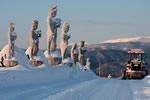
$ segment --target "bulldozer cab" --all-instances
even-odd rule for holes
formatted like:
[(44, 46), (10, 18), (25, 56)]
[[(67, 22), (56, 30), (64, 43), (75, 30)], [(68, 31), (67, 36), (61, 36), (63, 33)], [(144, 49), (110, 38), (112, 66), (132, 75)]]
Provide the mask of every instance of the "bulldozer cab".
[(132, 50), (128, 52), (128, 61), (135, 60), (144, 61), (145, 59), (145, 55), (144, 51), (140, 50), (142, 49), (138, 49), (136, 50)]
[(128, 51), (128, 64), (130, 64), (130, 66), (129, 66), (131, 70), (139, 71), (143, 69), (142, 65), (140, 65), (144, 62), (145, 58), (145, 54), (144, 51), (143, 51), (140, 49), (133, 49), (130, 51)]

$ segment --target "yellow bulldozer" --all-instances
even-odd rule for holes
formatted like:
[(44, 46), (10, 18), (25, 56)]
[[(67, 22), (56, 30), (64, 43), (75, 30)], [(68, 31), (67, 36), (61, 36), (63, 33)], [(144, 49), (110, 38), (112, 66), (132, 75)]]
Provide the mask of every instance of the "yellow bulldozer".
[(146, 60), (145, 52), (143, 50), (139, 49), (130, 49), (132, 50), (128, 51), (128, 58), (127, 62), (126, 69), (121, 71), (122, 75), (122, 79), (143, 79), (147, 74), (148, 76), (147, 63), (145, 62)]

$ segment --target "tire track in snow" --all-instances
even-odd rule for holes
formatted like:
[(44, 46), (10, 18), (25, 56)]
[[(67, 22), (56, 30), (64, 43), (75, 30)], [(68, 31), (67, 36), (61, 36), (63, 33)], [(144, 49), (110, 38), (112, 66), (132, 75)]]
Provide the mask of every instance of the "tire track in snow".
[[(106, 79), (107, 81), (106, 80), (104, 84), (99, 84), (103, 86), (100, 86), (100, 88), (96, 89), (98, 91), (93, 92), (92, 95), (88, 95), (85, 99), (82, 100), (100, 100), (98, 99), (107, 100), (133, 100), (133, 96), (131, 92), (131, 90), (129, 86), (131, 84), (127, 84), (129, 83), (122, 80), (110, 79), (111, 80)], [(101, 82), (101, 80), (98, 81)]]
[[(71, 88), (67, 89), (63, 91), (61, 91), (58, 93), (54, 95), (50, 95), (44, 98), (43, 100), (84, 100), (84, 98), (86, 94), (88, 91), (92, 91), (93, 92), (88, 92), (90, 93), (86, 95), (92, 94), (91, 95), (95, 93), (97, 90), (98, 89), (100, 88), (98, 84), (95, 84), (99, 82), (99, 78), (96, 79), (92, 80), (80, 83), (81, 84), (78, 84)], [(107, 81), (105, 79), (101, 79), (101, 83), (106, 83), (103, 81)], [(97, 86), (95, 87), (97, 87), (99, 88), (96, 88), (94, 87)], [(92, 86), (94, 85), (95, 85), (95, 86)]]
[(27, 86), (29, 88), (25, 88), (21, 90), (16, 94), (16, 93), (13, 95), (9, 96), (4, 99), (8, 100), (17, 100), (21, 98), (23, 99), (21, 100), (41, 100), (41, 98), (44, 98), (46, 96), (53, 95), (59, 93), (60, 91), (64, 91), (65, 89), (70, 88), (77, 84), (79, 84), (83, 82), (82, 80), (78, 81), (77, 80), (74, 80), (70, 81), (69, 82), (67, 81), (54, 84), (55, 83), (48, 83), (35, 86), (32, 87), (31, 85), (30, 88)]
[[(100, 100), (98, 99), (105, 100), (146, 100), (150, 100), (150, 95), (147, 95), (143, 93), (143, 91), (148, 90), (150, 86), (146, 80), (146, 82), (142, 80), (126, 80), (112, 79), (96, 78), (96, 79), (84, 81), (71, 81), (62, 83), (54, 84), (40, 85), (40, 87), (39, 87), (28, 89), (17, 94), (10, 98), (11, 100), (15, 100), (23, 96), (28, 96), (22, 99), (29, 100)], [(138, 92), (138, 94), (134, 93), (137, 92)]]
[(133, 93), (130, 87), (129, 81), (127, 79), (127, 81), (112, 79), (94, 79), (96, 80), (92, 80), (85, 82), (81, 83), (69, 89), (67, 89), (63, 91), (61, 91), (56, 94), (47, 96), (42, 100), (100, 100), (98, 99), (107, 100), (134, 100), (133, 97)]

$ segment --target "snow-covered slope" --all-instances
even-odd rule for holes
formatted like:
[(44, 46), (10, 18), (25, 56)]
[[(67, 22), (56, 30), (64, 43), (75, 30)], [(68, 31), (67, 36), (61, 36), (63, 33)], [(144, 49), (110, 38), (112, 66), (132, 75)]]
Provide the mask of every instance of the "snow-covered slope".
[(112, 40), (108, 40), (104, 42), (101, 43), (112, 43), (125, 42), (145, 42), (150, 43), (150, 36), (146, 36), (144, 37), (139, 37), (127, 38), (123, 38)]
[[(38, 54), (42, 59), (44, 62), (44, 64), (39, 67), (36, 67), (30, 64), (26, 55), (25, 56), (25, 51), (19, 48), (15, 47), (15, 56), (18, 61), (19, 61), (19, 65), (9, 68), (0, 67), (0, 100), (28, 100), (26, 99), (33, 100), (37, 100), (42, 97), (43, 98), (47, 93), (54, 94), (65, 89), (66, 88), (71, 87), (76, 84), (89, 80), (95, 79), (96, 77), (94, 73), (91, 70), (85, 71), (82, 70), (77, 68), (77, 66), (74, 66), (71, 68), (66, 65), (62, 64), (54, 68), (49, 66), (46, 62), (47, 62), (43, 53), (40, 49), (38, 53)], [(1, 52), (0, 51), (1, 56), (7, 53), (7, 46), (5, 46)]]
[(34, 100), (38, 100), (39, 96), (43, 96), (48, 93), (53, 94), (54, 94), (66, 88), (66, 87), (70, 87), (74, 84), (76, 84), (89, 80), (94, 79), (97, 77), (90, 71), (84, 71), (84, 72), (75, 68), (69, 68), (69, 67), (64, 65), (60, 65), (60, 66), (54, 68), (48, 67), (36, 68), (28, 70), (0, 70), (0, 99), (3, 100), (25, 100), (30, 99), (28, 100), (33, 100), (34, 97), (37, 97)]
[[(15, 52), (14, 55), (15, 58), (19, 63), (20, 64), (14, 67), (6, 68), (0, 67), (0, 70), (26, 70), (36, 68), (36, 67), (30, 64), (28, 59), (26, 55), (24, 50), (15, 46), (14, 51)], [(40, 66), (43, 67), (47, 67), (48, 65), (48, 64), (42, 50), (39, 50), (38, 54), (36, 55), (40, 55), (40, 59), (43, 59), (44, 63), (44, 64)], [(8, 45), (7, 45), (5, 46), (4, 47), (0, 52), (0, 59), (3, 55), (3, 58), (5, 54), (7, 59), (8, 51)]]

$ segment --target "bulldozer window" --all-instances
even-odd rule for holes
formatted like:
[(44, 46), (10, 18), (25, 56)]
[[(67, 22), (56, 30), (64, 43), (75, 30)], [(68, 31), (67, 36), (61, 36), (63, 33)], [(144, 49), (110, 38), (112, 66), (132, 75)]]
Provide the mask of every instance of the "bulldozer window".
[(129, 60), (133, 60), (135, 58), (135, 54), (128, 54), (128, 58)]
[(141, 60), (141, 54), (135, 54), (135, 59), (140, 60)]

